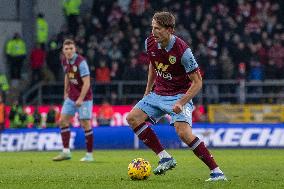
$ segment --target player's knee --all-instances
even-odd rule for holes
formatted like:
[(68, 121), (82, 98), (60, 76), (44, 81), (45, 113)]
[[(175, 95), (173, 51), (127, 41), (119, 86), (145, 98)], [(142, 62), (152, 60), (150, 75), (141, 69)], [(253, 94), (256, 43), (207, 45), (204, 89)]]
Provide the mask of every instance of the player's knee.
[(59, 123), (60, 128), (68, 127), (69, 125), (68, 121), (64, 120), (65, 119), (60, 119), (58, 123)]
[(178, 127), (176, 127), (176, 132), (178, 135), (179, 136), (183, 135), (182, 134), (182, 130)]
[(126, 118), (127, 121), (129, 125), (132, 125), (135, 120), (133, 115), (130, 113), (129, 113)]
[(137, 125), (137, 121), (136, 116), (132, 115), (134, 114), (129, 113), (126, 118), (126, 119), (128, 123), (131, 127), (135, 127)]
[(177, 127), (176, 130), (176, 132), (181, 139), (184, 140), (185, 138), (185, 134), (184, 129), (180, 128), (182, 127)]
[(92, 128), (90, 122), (90, 120), (80, 120), (80, 123), (84, 130), (87, 131), (91, 129)]
[(90, 126), (83, 126), (84, 131), (88, 131), (92, 129), (92, 127)]
[(175, 124), (175, 128), (176, 132), (179, 136), (182, 135), (185, 129), (185, 126), (180, 122), (175, 122), (174, 126)]
[(192, 141), (193, 141), (195, 137), (194, 136), (191, 131), (191, 130), (188, 126), (183, 124), (179, 124), (179, 125), (174, 128), (176, 128), (176, 132), (182, 141), (186, 143), (187, 144), (188, 144)]
[(191, 138), (189, 134), (183, 131), (181, 131), (177, 133), (179, 137), (184, 143), (189, 144), (192, 142)]

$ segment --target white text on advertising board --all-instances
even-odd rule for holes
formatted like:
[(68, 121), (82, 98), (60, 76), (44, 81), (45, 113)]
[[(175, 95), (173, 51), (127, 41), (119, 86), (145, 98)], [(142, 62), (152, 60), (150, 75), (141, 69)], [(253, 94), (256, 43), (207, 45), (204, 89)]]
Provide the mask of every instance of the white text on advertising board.
[[(201, 129), (196, 128), (192, 131), (205, 142), (208, 146), (215, 147), (284, 147), (284, 129), (280, 128), (274, 128), (276, 129), (270, 128), (227, 128), (211, 129), (199, 128)], [(186, 147), (186, 144), (182, 144), (183, 147)]]
[[(58, 133), (48, 133), (29, 132), (25, 133), (4, 133), (1, 135), (0, 142), (0, 151), (19, 151), (36, 150), (40, 151), (47, 150), (58, 150), (62, 149), (61, 135)], [(73, 149), (74, 147), (74, 143), (76, 134), (75, 132), (71, 132), (70, 144), (70, 148)]]

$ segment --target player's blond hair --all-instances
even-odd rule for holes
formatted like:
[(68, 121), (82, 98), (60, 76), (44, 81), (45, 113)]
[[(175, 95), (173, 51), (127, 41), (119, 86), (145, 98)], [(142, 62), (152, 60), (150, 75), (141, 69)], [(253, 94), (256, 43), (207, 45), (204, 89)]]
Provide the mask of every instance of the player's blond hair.
[(168, 28), (173, 28), (174, 30), (175, 24), (175, 18), (173, 14), (169, 12), (164, 11), (162, 12), (156, 12), (153, 17), (153, 21), (154, 20), (160, 25), (163, 27)]

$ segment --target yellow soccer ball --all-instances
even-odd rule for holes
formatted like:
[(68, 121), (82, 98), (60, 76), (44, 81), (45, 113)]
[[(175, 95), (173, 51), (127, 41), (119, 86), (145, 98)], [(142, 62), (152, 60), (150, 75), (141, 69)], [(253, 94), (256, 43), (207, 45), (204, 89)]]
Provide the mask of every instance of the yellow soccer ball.
[(137, 158), (133, 160), (132, 160), (130, 164), (128, 166), (128, 176), (133, 180), (142, 180), (146, 179), (150, 176), (151, 172), (151, 167), (150, 163), (142, 158)]

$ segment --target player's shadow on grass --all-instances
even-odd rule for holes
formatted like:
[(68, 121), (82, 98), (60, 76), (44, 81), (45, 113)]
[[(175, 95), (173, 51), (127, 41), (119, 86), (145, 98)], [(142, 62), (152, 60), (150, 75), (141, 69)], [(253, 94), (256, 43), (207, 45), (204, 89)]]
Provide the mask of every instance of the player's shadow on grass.
[(143, 183), (147, 182), (154, 183), (159, 183), (160, 185), (161, 181), (164, 183), (172, 183), (174, 179), (173, 180), (169, 179), (169, 177), (163, 179), (161, 180), (162, 179), (158, 179), (162, 177), (153, 178), (157, 176), (153, 176), (152, 174), (151, 178), (145, 179), (147, 180), (131, 180), (131, 179), (127, 177), (128, 178), (121, 178), (121, 181), (133, 182), (133, 183), (135, 182), (140, 183), (145, 182)]
[(51, 160), (52, 162), (60, 164), (65, 164), (72, 163), (72, 164), (76, 163), (84, 165), (84, 164), (88, 165), (89, 164), (106, 164), (110, 163), (107, 161), (98, 161), (94, 160), (93, 162), (80, 162), (79, 160), (73, 159), (72, 160), (58, 161), (53, 161)]

